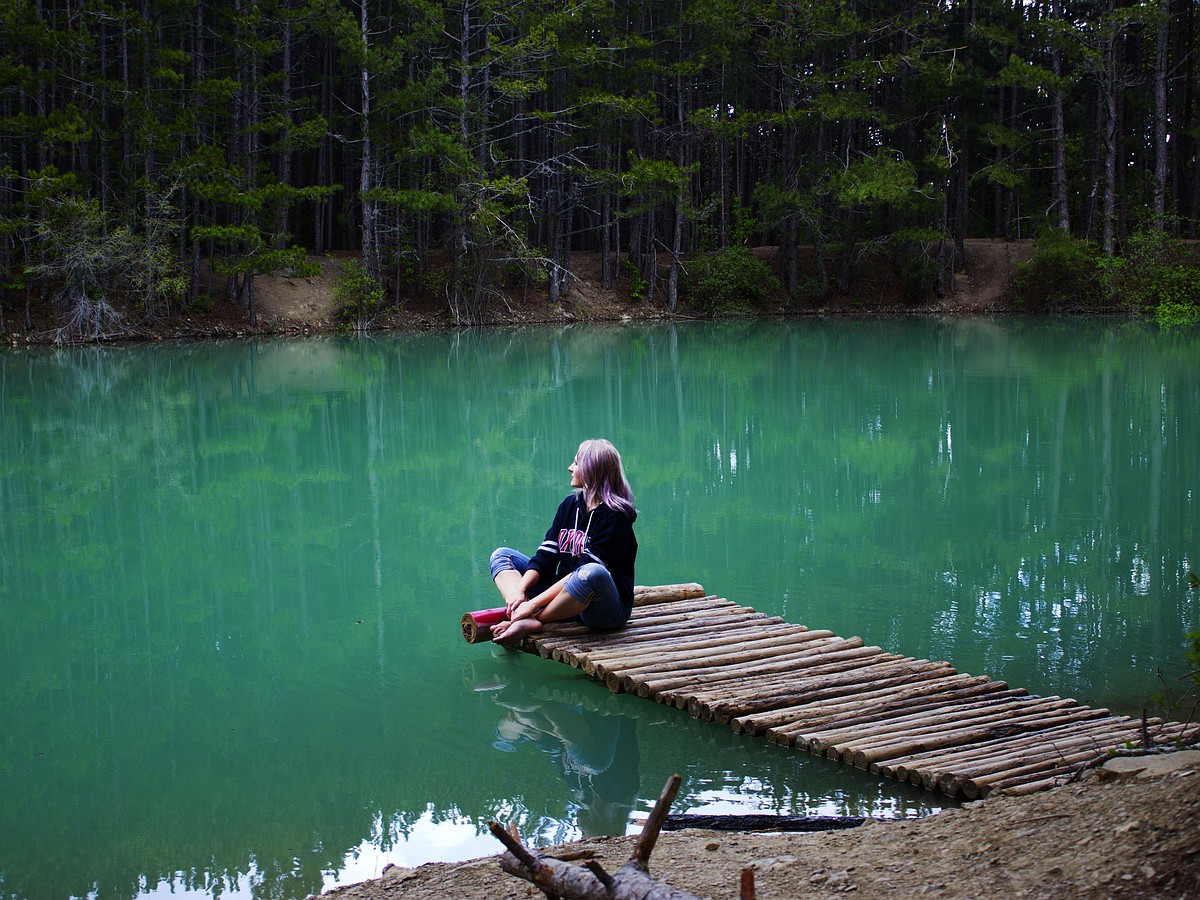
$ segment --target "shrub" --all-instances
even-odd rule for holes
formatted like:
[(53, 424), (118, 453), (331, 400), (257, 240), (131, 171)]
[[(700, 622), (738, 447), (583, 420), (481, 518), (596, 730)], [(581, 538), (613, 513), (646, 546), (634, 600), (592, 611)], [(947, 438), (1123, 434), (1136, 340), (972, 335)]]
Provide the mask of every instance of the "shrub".
[(625, 258), (622, 262), (622, 266), (630, 280), (629, 296), (631, 301), (639, 302), (645, 299), (648, 293), (649, 281), (641, 272), (637, 266), (629, 259)]
[(1155, 317), (1159, 325), (1166, 328), (1190, 327), (1196, 323), (1198, 316), (1197, 304), (1200, 300), (1200, 272), (1187, 248), (1180, 240), (1161, 230), (1143, 230), (1132, 235), (1127, 243), (1123, 266), (1114, 288), (1119, 298), (1129, 305)]
[(332, 281), (333, 295), (340, 329), (362, 330), (368, 327), (378, 315), (383, 305), (384, 291), (378, 280), (369, 274), (360, 259), (351, 259), (341, 264)]
[(897, 232), (892, 248), (892, 263), (901, 282), (904, 302), (911, 306), (926, 300), (934, 290), (938, 277), (945, 266), (939, 254), (944, 237), (940, 232), (930, 229), (909, 228)]
[(1155, 308), (1155, 317), (1158, 325), (1165, 330), (1173, 330), (1194, 327), (1200, 319), (1200, 310), (1195, 302), (1184, 302), (1164, 301)]
[(1018, 268), (1010, 289), (1014, 304), (1030, 312), (1045, 312), (1093, 309), (1106, 296), (1100, 250), (1089, 242), (1076, 239), (1056, 229), (1052, 229), (1035, 240), (1033, 257)]
[(97, 339), (118, 335), (124, 330), (122, 310), (136, 309), (147, 319), (168, 314), (186, 296), (187, 280), (178, 263), (175, 249), (178, 227), (173, 220), (174, 210), (163, 198), (157, 196), (137, 228), (119, 222), (94, 199), (67, 195), (50, 198), (44, 204), (43, 218), (35, 224), (37, 264), (25, 272), (48, 286), (55, 301), (60, 323), (58, 340)]
[(742, 312), (766, 307), (780, 295), (781, 285), (766, 263), (755, 257), (746, 246), (733, 246), (717, 252), (700, 260), (694, 265), (688, 281), (689, 296), (694, 306), (709, 313)]

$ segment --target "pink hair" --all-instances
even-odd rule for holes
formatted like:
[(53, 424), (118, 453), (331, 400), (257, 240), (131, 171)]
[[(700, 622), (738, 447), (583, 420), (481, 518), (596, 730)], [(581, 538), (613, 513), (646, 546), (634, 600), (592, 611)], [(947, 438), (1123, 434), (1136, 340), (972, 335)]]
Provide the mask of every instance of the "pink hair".
[(584, 497), (589, 507), (601, 503), (632, 518), (636, 515), (633, 494), (626, 478), (620, 454), (612, 443), (604, 439), (591, 439), (581, 442), (576, 457), (576, 463)]

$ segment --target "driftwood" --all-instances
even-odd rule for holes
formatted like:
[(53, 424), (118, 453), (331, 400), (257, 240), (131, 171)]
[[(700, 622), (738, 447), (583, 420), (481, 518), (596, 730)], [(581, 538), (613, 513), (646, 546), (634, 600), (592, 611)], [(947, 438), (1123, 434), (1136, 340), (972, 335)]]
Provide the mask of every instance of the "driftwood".
[(489, 823), (489, 830), (509, 851), (500, 857), (500, 865), (505, 872), (529, 881), (549, 897), (567, 900), (701, 900), (695, 895), (675, 888), (651, 877), (648, 870), (649, 860), (680, 783), (680, 775), (673, 775), (668, 781), (647, 822), (628, 862), (613, 874), (607, 873), (597, 861), (591, 860), (578, 867), (546, 855), (531, 853), (517, 838), (495, 822)]
[(749, 832), (820, 832), (858, 827), (867, 821), (866, 817), (856, 816), (787, 816), (762, 814), (712, 815), (698, 814), (677, 814), (668, 816), (662, 830), (704, 829), (708, 830)]

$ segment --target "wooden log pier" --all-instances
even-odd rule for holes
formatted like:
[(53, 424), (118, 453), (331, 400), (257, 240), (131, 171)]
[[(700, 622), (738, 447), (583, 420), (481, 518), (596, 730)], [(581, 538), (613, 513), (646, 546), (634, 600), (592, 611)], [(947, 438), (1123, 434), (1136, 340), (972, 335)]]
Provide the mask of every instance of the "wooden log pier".
[[(509, 646), (574, 666), (614, 691), (635, 694), (752, 735), (955, 797), (978, 798), (997, 790), (1026, 794), (1057, 785), (1117, 747), (1140, 745), (1148, 734), (1152, 744), (1169, 747), (1189, 730), (1183, 723), (1136, 719), (1089, 707), (1069, 698), (1037, 696), (987, 677), (958, 673), (951, 664), (902, 656), (826, 630), (810, 629), (706, 593), (698, 583), (635, 588), (635, 609), (626, 629), (602, 634), (578, 624), (553, 623)], [(490, 639), (496, 609), (463, 615), (463, 636), (471, 643)]]

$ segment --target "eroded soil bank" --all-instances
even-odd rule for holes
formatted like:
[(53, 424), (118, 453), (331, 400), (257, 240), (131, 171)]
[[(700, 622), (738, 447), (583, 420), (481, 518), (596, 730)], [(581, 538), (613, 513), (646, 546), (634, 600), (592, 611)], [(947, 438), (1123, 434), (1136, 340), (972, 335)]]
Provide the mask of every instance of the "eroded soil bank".
[[(139, 323), (137, 310), (124, 310), (120, 327), (107, 337), (111, 340), (209, 339), (218, 338), (332, 333), (339, 325), (333, 290), (335, 274), (347, 256), (325, 255), (314, 259), (322, 267), (319, 275), (304, 277), (280, 274), (255, 278), (255, 317), (252, 325), (248, 308), (225, 301), (221, 279), (208, 273), (203, 303), (163, 319)], [(987, 315), (1009, 312), (1004, 295), (1018, 266), (1032, 255), (1032, 242), (972, 238), (966, 245), (966, 264), (944, 296), (912, 307), (901, 299), (903, 288), (887, 265), (865, 266), (850, 295), (828, 297), (817, 306), (794, 302), (763, 312), (768, 315), (857, 315), (911, 313), (931, 315)], [(486, 311), (486, 325), (556, 325), (591, 322), (651, 321), (670, 318), (660, 304), (630, 299), (627, 284), (618, 283), (612, 290), (602, 288), (599, 254), (577, 253), (572, 256), (573, 277), (566, 300), (552, 304), (543, 291), (513, 287), (504, 298), (492, 298)], [(0, 337), (12, 346), (58, 343), (66, 337), (60, 332), (49, 308), (32, 308), (28, 313), (23, 302), (13, 297), (0, 312)], [(408, 299), (379, 318), (372, 326), (392, 330), (421, 330), (459, 326), (445, 298), (428, 294)], [(770, 262), (775, 248), (757, 248), (754, 253)], [(685, 304), (675, 315), (691, 317)]]
[[(853, 893), (863, 897), (1028, 898), (1200, 898), (1200, 751), (1193, 750), (1157, 758), (1120, 759), (1113, 762), (1127, 771), (1090, 772), (1084, 780), (1026, 797), (994, 797), (912, 822), (874, 822), (844, 831), (782, 835), (690, 831), (662, 833), (651, 861), (651, 873), (676, 887), (713, 900), (737, 900), (742, 869), (754, 868), (758, 900), (825, 897)], [(543, 896), (536, 888), (502, 871), (496, 856), (467, 862), (429, 864), (415, 869), (391, 868), (381, 878), (326, 893), (340, 900), (460, 898), (466, 900), (534, 900)], [(629, 857), (635, 837), (584, 840), (553, 852), (591, 849), (607, 871), (616, 871)]]

